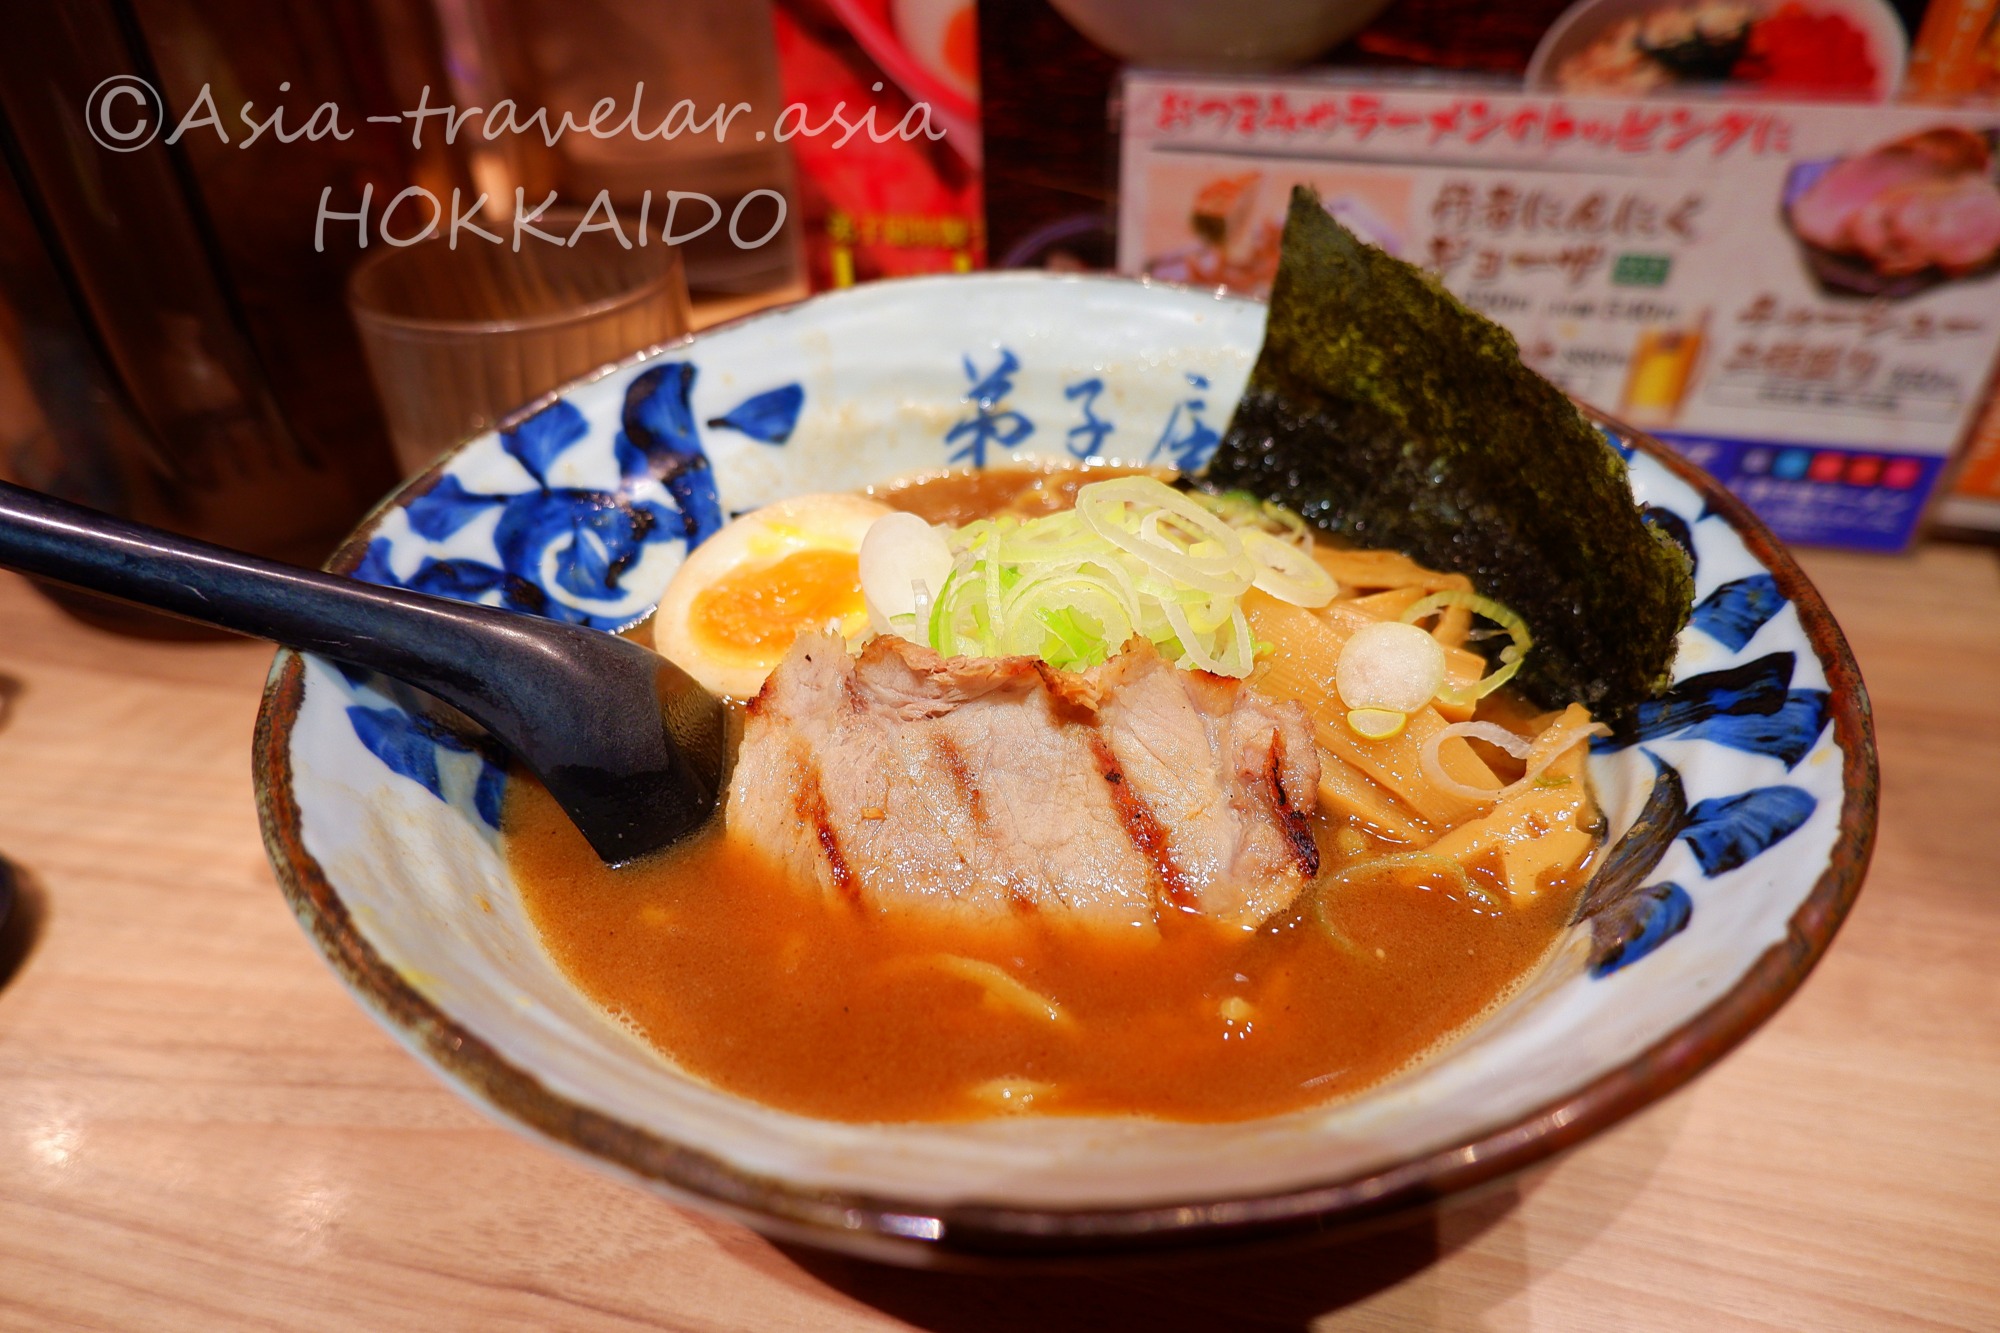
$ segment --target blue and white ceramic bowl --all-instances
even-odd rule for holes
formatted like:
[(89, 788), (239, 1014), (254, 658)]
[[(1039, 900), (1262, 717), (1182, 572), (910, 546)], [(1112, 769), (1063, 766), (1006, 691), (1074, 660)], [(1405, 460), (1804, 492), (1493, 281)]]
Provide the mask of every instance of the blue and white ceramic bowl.
[[(1012, 1118), (967, 1125), (864, 1125), (818, 1122), (725, 1095), (676, 1069), (574, 990), (540, 946), (497, 845), (501, 775), (488, 741), (434, 718), (403, 688), (286, 651), (277, 655), (259, 725), (256, 766), (268, 850), (301, 923), (364, 1006), (445, 1080), (504, 1121), (678, 1199), (717, 1209), (774, 1234), (912, 1263), (1164, 1250), (1336, 1229), (1494, 1179), (1550, 1156), (1680, 1085), (1741, 1040), (1788, 995), (1824, 950), (1858, 888), (1873, 834), (1876, 768), (1865, 694), (1838, 630), (1797, 566), (1731, 496), (1659, 447), (1607, 423), (1607, 444), (1629, 454), (1634, 494), (1695, 557), (1698, 607), (1681, 640), (1675, 687), (1591, 758), (1617, 846), (1553, 962), (1489, 1019), (1429, 1063), (1357, 1099), (1237, 1125), (1187, 1125), (1126, 1118)], [(749, 318), (601, 372), (466, 445), (388, 500), (335, 561), (359, 577), (613, 629), (648, 611), (686, 551), (732, 514), (796, 492), (846, 489), (922, 470), (1032, 456), (1200, 465), (1218, 442), (1262, 339), (1262, 305), (1122, 280), (1011, 274), (880, 283)]]

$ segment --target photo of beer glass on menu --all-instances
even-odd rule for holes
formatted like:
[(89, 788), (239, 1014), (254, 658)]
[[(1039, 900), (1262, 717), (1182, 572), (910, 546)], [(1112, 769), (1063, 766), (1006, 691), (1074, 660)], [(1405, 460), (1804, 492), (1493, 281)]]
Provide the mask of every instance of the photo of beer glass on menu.
[(1691, 326), (1653, 325), (1641, 328), (1631, 359), (1620, 403), (1621, 415), (1635, 424), (1650, 426), (1670, 425), (1678, 418), (1681, 408), (1695, 380), (1705, 346), (1708, 314), (1705, 310)]

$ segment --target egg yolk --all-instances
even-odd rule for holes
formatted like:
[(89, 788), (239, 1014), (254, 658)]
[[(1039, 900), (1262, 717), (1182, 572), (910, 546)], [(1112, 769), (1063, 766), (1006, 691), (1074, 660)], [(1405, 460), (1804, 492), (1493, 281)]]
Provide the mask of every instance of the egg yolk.
[(738, 568), (701, 591), (693, 600), (689, 614), (689, 630), (705, 648), (751, 661), (776, 663), (801, 632), (866, 614), (859, 581), (858, 558), (855, 552), (809, 548), (786, 555), (773, 563)]

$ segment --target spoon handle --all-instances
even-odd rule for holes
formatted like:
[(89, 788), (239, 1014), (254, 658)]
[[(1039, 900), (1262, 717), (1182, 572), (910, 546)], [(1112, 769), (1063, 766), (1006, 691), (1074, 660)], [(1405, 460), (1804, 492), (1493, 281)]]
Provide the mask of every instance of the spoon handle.
[(501, 613), (426, 595), (385, 588), (267, 560), (92, 510), (0, 481), (0, 565), (164, 611), (194, 621), (269, 640), (389, 674), (442, 695), (458, 692), (458, 683), (440, 678), (430, 659), (449, 652), (468, 626), (515, 620)]
[(0, 482), (0, 565), (373, 670), (420, 688), (462, 712), (498, 739), (541, 779), (603, 858), (613, 863), (654, 850), (698, 827), (713, 810), (726, 754), (721, 703), (672, 664), (626, 638), (576, 626), (283, 565), (111, 516)]

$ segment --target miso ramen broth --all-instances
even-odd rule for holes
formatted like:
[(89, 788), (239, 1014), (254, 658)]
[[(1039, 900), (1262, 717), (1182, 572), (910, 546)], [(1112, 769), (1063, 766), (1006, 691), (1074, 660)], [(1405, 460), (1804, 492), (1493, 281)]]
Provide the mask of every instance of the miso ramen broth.
[[(542, 789), (516, 778), (505, 805), (506, 853), (529, 912), (554, 960), (586, 995), (688, 1072), (726, 1091), (793, 1112), (845, 1121), (958, 1120), (1010, 1113), (1131, 1114), (1189, 1121), (1235, 1120), (1278, 1113), (1360, 1091), (1403, 1069), (1481, 1017), (1533, 972), (1565, 931), (1594, 858), (1540, 877), (1538, 893), (1510, 895), (1497, 856), (1457, 877), (1432, 873), (1418, 859), (1356, 876), (1343, 870), (1408, 848), (1398, 834), (1323, 805), (1311, 822), (1320, 876), (1289, 908), (1249, 930), (1162, 905), (1157, 933), (1090, 930), (1045, 911), (982, 920), (887, 911), (790, 882), (775, 865), (716, 826), (688, 844), (636, 865), (605, 868)], [(1114, 473), (1008, 471), (937, 478), (878, 491), (874, 498), (934, 521), (959, 522), (1005, 510), (1033, 514), (1067, 505), (1078, 482)], [(1482, 702), (1479, 716), (1517, 722), (1528, 711), (1502, 693)], [(1490, 757), (1504, 779), (1520, 772), (1498, 753)]]

